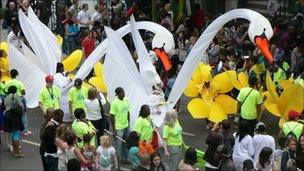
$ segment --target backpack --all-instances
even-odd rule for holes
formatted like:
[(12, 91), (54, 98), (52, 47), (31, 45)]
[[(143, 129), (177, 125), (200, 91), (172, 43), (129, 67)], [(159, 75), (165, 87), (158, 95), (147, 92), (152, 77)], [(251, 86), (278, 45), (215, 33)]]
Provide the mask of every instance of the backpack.
[(19, 105), (17, 100), (14, 96), (16, 95), (14, 94), (11, 99), (12, 99), (12, 106), (10, 110), (12, 112), (15, 114), (20, 115), (18, 116), (22, 116), (24, 112), (24, 109), (22, 105)]
[(109, 150), (108, 148), (105, 155), (102, 150), (104, 149), (102, 147), (101, 149), (101, 153), (99, 159), (99, 165), (102, 167), (107, 167), (111, 165), (112, 163), (112, 157), (109, 151)]

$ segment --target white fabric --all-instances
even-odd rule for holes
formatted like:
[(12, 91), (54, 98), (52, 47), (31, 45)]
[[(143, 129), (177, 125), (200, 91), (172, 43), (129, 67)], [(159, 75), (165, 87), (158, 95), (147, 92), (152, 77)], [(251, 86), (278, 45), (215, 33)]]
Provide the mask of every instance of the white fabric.
[(104, 63), (104, 72), (105, 82), (107, 86), (108, 95), (110, 102), (116, 97), (114, 92), (117, 87), (122, 87), (125, 91), (126, 96), (130, 101), (131, 110), (130, 111), (130, 128), (132, 129), (133, 124), (138, 115), (140, 108), (143, 104), (147, 104), (148, 96), (147, 92), (145, 90), (144, 82), (142, 81), (137, 68), (131, 55), (128, 49), (123, 41), (115, 31), (105, 26), (106, 33), (109, 41), (109, 45)]
[(19, 76), (18, 77), (23, 84), (25, 85), (25, 89), (26, 93), (25, 98), (27, 103), (27, 107), (32, 108), (37, 107), (38, 105), (38, 98), (39, 92), (44, 85), (45, 84), (44, 79), (46, 75), (45, 73), (44, 73), (36, 66), (30, 61), (20, 52), (16, 49), (13, 45), (9, 44), (9, 60), (10, 68), (14, 68), (23, 72), (19, 72)]
[(64, 91), (66, 86), (71, 82), (69, 78), (65, 76), (61, 73), (56, 73), (54, 76), (54, 84), (60, 88), (61, 90), (60, 105), (60, 109), (62, 109), (64, 113), (63, 121), (65, 122), (69, 122), (73, 120), (70, 117), (69, 103), (68, 98), (68, 91)]
[(241, 171), (243, 166), (243, 162), (248, 159), (252, 160), (252, 157), (254, 153), (252, 138), (250, 135), (246, 135), (241, 141), (240, 143), (239, 140), (239, 136), (237, 136), (235, 140), (235, 144), (233, 154), (233, 161), (236, 167), (237, 171)]
[(41, 66), (40, 62), (37, 57), (32, 50), (28, 47), (27, 46), (26, 44), (21, 41), (23, 53), (25, 57), (26, 57), (35, 65), (39, 68), (42, 68), (42, 64)]
[(50, 47), (52, 51), (56, 57), (57, 61), (61, 61), (61, 57), (62, 53), (61, 48), (58, 44), (57, 42), (57, 38), (56, 37), (48, 27), (40, 21), (34, 12), (31, 7), (30, 7), (28, 11), (28, 17), (30, 20), (32, 22), (38, 27), (40, 28), (40, 35), (43, 35), (44, 39), (48, 45), (49, 49)]
[(131, 32), (133, 41), (138, 55), (138, 59), (139, 67), (140, 74), (145, 83), (146, 90), (148, 94), (151, 94), (152, 92), (152, 86), (157, 84), (161, 83), (161, 80), (159, 76), (156, 71), (148, 52), (146, 48), (142, 38), (135, 23), (135, 20), (132, 14), (131, 18), (130, 23)]
[(192, 48), (186, 60), (181, 69), (169, 96), (168, 101), (168, 109), (172, 109), (182, 95), (183, 91), (192, 75), (198, 63), (202, 57), (211, 42), (217, 33), (223, 26), (224, 24), (233, 19), (238, 18), (244, 18), (250, 21), (250, 25), (248, 31), (249, 38), (254, 44), (254, 37), (262, 34), (265, 27), (265, 34), (269, 41), (273, 33), (272, 27), (269, 22), (265, 17), (258, 13), (254, 11), (246, 9), (235, 9), (224, 14), (219, 17), (207, 27), (207, 28), (200, 37)]
[[(89, 24), (91, 16), (90, 18), (90, 14), (89, 11), (87, 11), (81, 10), (78, 14), (77, 19), (80, 20), (81, 23), (84, 23)], [(84, 25), (79, 23), (78, 25), (80, 29), (80, 27), (88, 27), (88, 25)]]
[(102, 14), (96, 11), (95, 11), (92, 17), (92, 21), (99, 21), (102, 25)]
[(19, 34), (17, 35), (12, 31), (8, 34), (7, 39), (7, 43), (13, 44), (12, 45), (19, 50), (21, 50), (21, 41), (19, 36), (20, 36)]
[(47, 43), (48, 39), (41, 35), (42, 34), (44, 33), (35, 23), (31, 22), (29, 18), (21, 11), (23, 10), (19, 10), (19, 22), (23, 32), (29, 43), (37, 56), (39, 61), (41, 64), (43, 68), (40, 68), (44, 73), (49, 74), (53, 74), (55, 73), (57, 60), (55, 54)]
[(258, 135), (254, 135), (253, 139), (254, 153), (254, 162), (255, 162), (259, 159), (259, 155), (261, 151), (264, 147), (268, 147), (272, 149), (274, 152), (275, 150), (275, 141), (273, 137), (269, 135), (257, 134)]

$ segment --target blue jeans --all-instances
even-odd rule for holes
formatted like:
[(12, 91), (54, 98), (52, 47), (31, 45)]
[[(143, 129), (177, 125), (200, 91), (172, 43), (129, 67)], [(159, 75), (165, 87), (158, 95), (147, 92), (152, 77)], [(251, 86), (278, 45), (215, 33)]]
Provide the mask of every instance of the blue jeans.
[(48, 157), (44, 157), (45, 166), (44, 171), (58, 171), (58, 158), (55, 158), (51, 156), (46, 156)]
[[(117, 155), (118, 155), (120, 160), (128, 160), (128, 152), (126, 148), (125, 143), (124, 144), (121, 140), (115, 139), (114, 141), (114, 145), (117, 151)], [(125, 140), (126, 140), (126, 139), (129, 134), (129, 128), (124, 128), (126, 129), (118, 130), (117, 131), (117, 136)]]

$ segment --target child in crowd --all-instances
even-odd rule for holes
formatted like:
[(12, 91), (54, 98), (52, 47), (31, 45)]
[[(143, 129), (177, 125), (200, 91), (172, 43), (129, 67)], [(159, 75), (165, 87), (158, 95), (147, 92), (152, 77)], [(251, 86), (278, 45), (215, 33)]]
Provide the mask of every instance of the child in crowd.
[(96, 149), (97, 155), (95, 161), (95, 166), (97, 170), (102, 171), (108, 171), (113, 169), (111, 168), (115, 168), (115, 170), (118, 170), (118, 160), (115, 149), (111, 144), (109, 136), (105, 135), (104, 135), (100, 137), (100, 146), (98, 146), (97, 151)]
[[(91, 138), (92, 140), (92, 135), (90, 134), (86, 134), (84, 135), (83, 136), (83, 141), (84, 145), (82, 149), (81, 150), (82, 155), (88, 160), (93, 160), (93, 158), (96, 152), (94, 145), (90, 144)], [(88, 171), (92, 169), (93, 165), (93, 163), (88, 164), (82, 163), (81, 164), (81, 170), (84, 171)]]
[(59, 155), (58, 160), (58, 170), (62, 170), (66, 165), (68, 161), (67, 157), (64, 151), (67, 147), (68, 146), (65, 141), (64, 135), (69, 129), (69, 127), (65, 124), (61, 124), (57, 129), (56, 131), (56, 135), (55, 144), (57, 147), (57, 154)]
[(272, 171), (273, 169), (273, 162), (271, 160), (271, 155), (273, 154), (273, 150), (272, 149), (268, 147), (264, 147), (261, 151), (259, 155), (259, 157), (258, 161), (255, 162), (254, 166), (256, 170), (263, 171)]
[(139, 146), (138, 148), (139, 142), (139, 137), (136, 131), (132, 131), (127, 138), (126, 141), (127, 144), (126, 147), (129, 151), (129, 153), (132, 163), (132, 167), (134, 168), (140, 165), (139, 150)]

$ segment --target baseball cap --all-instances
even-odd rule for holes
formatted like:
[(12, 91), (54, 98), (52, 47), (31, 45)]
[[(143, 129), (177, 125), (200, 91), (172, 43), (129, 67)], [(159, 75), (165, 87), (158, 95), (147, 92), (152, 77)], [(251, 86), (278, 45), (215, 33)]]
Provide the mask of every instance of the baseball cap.
[(74, 86), (81, 86), (82, 84), (82, 80), (80, 78), (76, 78), (78, 79), (75, 79), (74, 84)]
[(295, 110), (293, 110), (293, 109), (289, 111), (288, 115), (289, 119), (295, 119), (301, 115), (300, 113)]
[(45, 77), (45, 81), (48, 82), (53, 82), (54, 81), (54, 77), (52, 75), (48, 75)]

